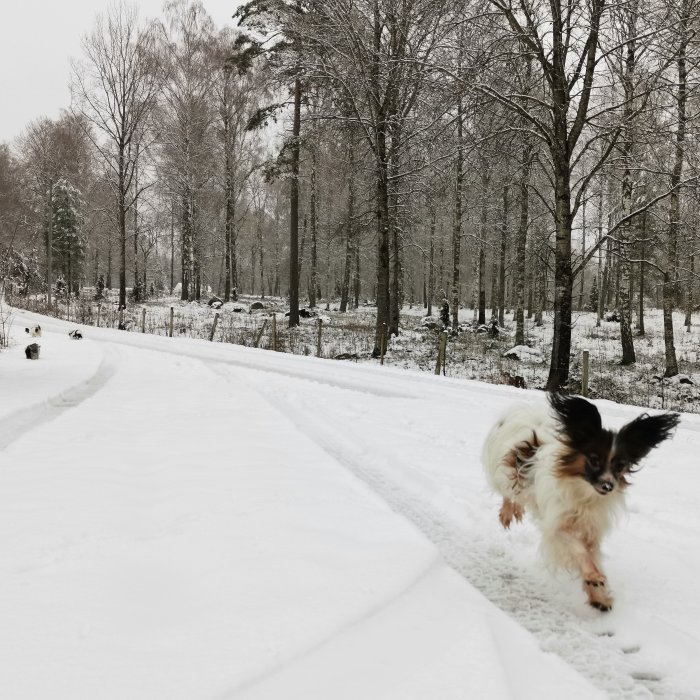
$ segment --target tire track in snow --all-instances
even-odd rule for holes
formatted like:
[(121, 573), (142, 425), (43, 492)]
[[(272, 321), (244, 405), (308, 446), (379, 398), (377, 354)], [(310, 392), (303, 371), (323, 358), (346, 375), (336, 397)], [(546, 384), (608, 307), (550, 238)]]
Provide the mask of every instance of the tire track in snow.
[(438, 549), (446, 562), (468, 582), (535, 636), (544, 650), (558, 655), (592, 683), (613, 698), (624, 700), (697, 700), (700, 695), (684, 695), (664, 686), (664, 679), (642, 670), (636, 662), (634, 652), (620, 648), (612, 633), (598, 634), (581, 628), (581, 619), (569, 611), (556, 607), (556, 601), (543, 596), (541, 583), (520, 568), (505, 551), (494, 552), (487, 541), (482, 541), (420, 497), (403, 489), (400, 483), (383, 475), (378, 467), (374, 467), (358, 441), (341, 430), (320, 422), (304, 406), (290, 401), (271, 388), (258, 386), (258, 390), (305, 435), (369, 486), (398, 514), (410, 520)]
[(108, 350), (95, 372), (87, 379), (45, 400), (24, 408), (9, 416), (3, 418), (0, 422), (0, 451), (4, 450), (11, 444), (29, 432), (49, 422), (54, 420), (67, 411), (78, 406), (99, 392), (116, 371), (116, 366), (113, 356), (113, 351)]

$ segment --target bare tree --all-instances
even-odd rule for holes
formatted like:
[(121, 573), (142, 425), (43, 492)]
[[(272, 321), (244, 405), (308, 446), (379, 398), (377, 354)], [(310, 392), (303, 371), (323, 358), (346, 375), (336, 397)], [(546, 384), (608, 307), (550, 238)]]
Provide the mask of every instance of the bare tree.
[(123, 3), (112, 6), (106, 14), (98, 16), (93, 31), (82, 39), (83, 61), (73, 63), (71, 90), (72, 110), (82, 116), (92, 128), (89, 133), (97, 150), (107, 166), (115, 193), (119, 238), (119, 305), (126, 308), (127, 214), (137, 193), (132, 190), (138, 153), (136, 136), (144, 130), (153, 111), (162, 81), (162, 70), (157, 56), (155, 34), (152, 28), (140, 28), (135, 7)]

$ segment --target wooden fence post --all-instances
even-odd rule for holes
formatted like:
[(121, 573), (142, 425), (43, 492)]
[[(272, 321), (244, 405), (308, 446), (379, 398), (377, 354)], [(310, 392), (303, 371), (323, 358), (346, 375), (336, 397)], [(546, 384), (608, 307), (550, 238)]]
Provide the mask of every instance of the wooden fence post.
[(218, 322), (219, 317), (219, 313), (217, 312), (214, 317), (214, 318), (210, 335), (210, 341), (212, 341), (213, 342)]
[(123, 307), (120, 306), (119, 310), (118, 321), (118, 327), (120, 330), (124, 329), (124, 320), (123, 322), (124, 315), (124, 311)]
[(444, 375), (445, 369), (445, 358), (447, 338), (447, 331), (442, 331), (440, 334), (438, 346), (438, 354), (436, 366), (435, 371), (435, 375), (440, 375), (441, 371)]
[(173, 337), (174, 316), (174, 307), (170, 307), (169, 329), (169, 337)]
[(141, 330), (142, 333), (146, 333), (145, 332), (146, 308), (144, 306), (142, 309)]
[(383, 365), (387, 346), (387, 323), (383, 323), (380, 335), (380, 365)]
[(272, 350), (277, 352), (277, 328), (276, 315), (277, 314), (273, 313), (272, 318)]
[(259, 332), (256, 338), (254, 345), (255, 348), (258, 348), (263, 334), (265, 330), (267, 323), (268, 318), (264, 319), (264, 320)]
[(581, 389), (581, 395), (585, 397), (588, 396), (589, 388), (588, 386), (589, 382), (589, 350), (583, 350), (582, 359)]
[(98, 304), (97, 308), (96, 327), (99, 328), (100, 326), (101, 305), (102, 304)]
[(316, 356), (320, 358), (322, 350), (322, 338), (323, 320), (319, 317), (318, 322), (317, 348)]

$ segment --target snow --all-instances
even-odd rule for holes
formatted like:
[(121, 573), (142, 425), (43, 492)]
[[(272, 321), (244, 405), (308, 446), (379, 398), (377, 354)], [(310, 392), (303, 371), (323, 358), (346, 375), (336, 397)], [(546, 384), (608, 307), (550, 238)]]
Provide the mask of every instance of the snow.
[[(0, 550), (0, 602), (3, 698), (344, 698), (422, 700), (426, 698), (698, 698), (700, 685), (700, 605), (695, 589), (700, 562), (695, 454), (700, 443), (700, 419), (686, 415), (675, 439), (653, 452), (630, 494), (630, 512), (605, 544), (607, 574), (616, 594), (617, 608), (606, 616), (589, 609), (574, 579), (545, 570), (537, 556), (538, 534), (530, 522), (505, 534), (497, 523), (497, 500), (488, 491), (477, 460), (485, 430), (511, 400), (543, 401), (543, 394), (379, 367), (333, 362), (215, 343), (81, 327), (85, 340), (73, 341), (66, 334), (77, 325), (17, 311), (13, 346), (0, 354)], [(44, 331), (40, 361), (24, 360), (25, 327), (39, 321)], [(640, 412), (633, 408), (598, 401), (607, 424), (619, 425)]]

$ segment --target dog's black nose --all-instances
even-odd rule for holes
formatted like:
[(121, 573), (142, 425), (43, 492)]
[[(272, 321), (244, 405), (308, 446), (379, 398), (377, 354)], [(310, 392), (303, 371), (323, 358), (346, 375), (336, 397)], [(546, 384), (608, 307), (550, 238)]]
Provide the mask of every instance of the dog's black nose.
[(608, 481), (605, 481), (600, 483), (600, 487), (602, 491), (608, 493), (612, 491), (614, 487), (612, 483)]

